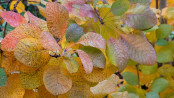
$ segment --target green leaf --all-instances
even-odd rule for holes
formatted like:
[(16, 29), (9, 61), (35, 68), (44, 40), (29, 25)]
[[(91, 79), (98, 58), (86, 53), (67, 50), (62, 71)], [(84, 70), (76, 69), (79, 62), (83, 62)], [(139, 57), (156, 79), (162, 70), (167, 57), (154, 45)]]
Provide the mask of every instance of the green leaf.
[(127, 71), (122, 73), (123, 77), (128, 84), (133, 85), (138, 85), (138, 80), (139, 82), (138, 78), (139, 77), (135, 74)]
[(126, 84), (122, 86), (118, 89), (118, 92), (122, 92), (127, 91), (130, 93), (136, 93), (137, 92), (135, 87), (132, 85)]
[(155, 26), (154, 26), (151, 28), (147, 30), (144, 30), (144, 32), (151, 32), (159, 28), (156, 24)]
[(158, 94), (155, 92), (149, 92), (146, 94), (146, 98), (160, 98)]
[(144, 65), (140, 65), (140, 68), (143, 74), (152, 74), (156, 72), (157, 68), (157, 64), (155, 64), (151, 66)]
[(160, 40), (157, 40), (156, 44), (159, 46), (167, 46), (169, 44), (168, 41), (167, 41), (163, 39), (158, 39)]
[(129, 93), (129, 98), (139, 98), (139, 96), (137, 94), (133, 93)]
[(151, 86), (153, 92), (157, 92), (158, 93), (164, 91), (167, 87), (168, 89), (169, 83), (169, 81), (163, 78), (158, 78), (154, 80)]
[(102, 51), (96, 48), (88, 46), (86, 46), (81, 49), (88, 54), (91, 59), (93, 63), (93, 66), (101, 68), (105, 68), (106, 60), (104, 55)]
[(4, 69), (0, 68), (0, 87), (5, 86), (7, 82), (7, 77), (6, 73)]
[(173, 27), (170, 25), (166, 24), (162, 24), (158, 27), (160, 28), (156, 30), (156, 35), (158, 39), (162, 39), (168, 37), (172, 31)]
[(96, 6), (99, 1), (100, 0), (93, 0), (93, 7), (97, 7)]
[(71, 73), (74, 73), (78, 71), (79, 66), (78, 62), (72, 57), (68, 57), (70, 58), (66, 58), (65, 57), (64, 62), (66, 65), (67, 70)]
[(84, 33), (83, 30), (83, 28), (78, 25), (79, 24), (74, 23), (72, 24), (67, 28), (66, 33), (66, 39), (69, 43), (70, 42), (72, 41), (77, 42)]
[(158, 68), (158, 72), (160, 75), (165, 77), (166, 78), (172, 78), (172, 77), (174, 74), (174, 67), (172, 65), (168, 64), (164, 64), (162, 67)]
[(127, 0), (118, 0), (114, 2), (111, 7), (111, 12), (116, 16), (121, 16), (122, 15), (128, 10), (129, 6), (129, 1)]

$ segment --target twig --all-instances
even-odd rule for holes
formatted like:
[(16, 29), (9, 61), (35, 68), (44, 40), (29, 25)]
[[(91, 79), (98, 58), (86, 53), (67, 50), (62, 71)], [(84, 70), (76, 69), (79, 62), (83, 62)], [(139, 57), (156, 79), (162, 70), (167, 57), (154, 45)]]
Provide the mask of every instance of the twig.
[(160, 1), (156, 0), (156, 9), (160, 8), (159, 7), (158, 5), (159, 3), (158, 2)]
[(136, 66), (138, 78), (138, 83), (139, 87), (141, 87), (140, 84), (139, 80), (140, 82), (139, 73), (139, 64), (136, 65)]
[(16, 0), (18, 1), (14, 4), (14, 7), (13, 11), (16, 12), (17, 12), (16, 8), (18, 4), (21, 0)]
[(10, 1), (1, 1), (0, 4), (4, 3), (8, 3)]
[(7, 21), (5, 24), (5, 27), (3, 33), (3, 39), (5, 37), (7, 25)]
[(103, 20), (100, 15), (97, 9), (95, 7), (94, 10), (96, 13), (99, 20), (101, 24), (104, 24)]

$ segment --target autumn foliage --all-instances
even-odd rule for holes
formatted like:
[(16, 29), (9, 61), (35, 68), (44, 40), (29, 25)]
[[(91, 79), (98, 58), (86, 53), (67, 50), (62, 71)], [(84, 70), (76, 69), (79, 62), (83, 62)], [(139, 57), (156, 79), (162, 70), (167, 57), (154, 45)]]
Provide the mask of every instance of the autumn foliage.
[[(59, 2), (55, 0), (22, 0), (12, 1), (10, 0), (7, 5), (7, 9), (0, 6), (0, 24), (2, 24), (0, 33), (2, 33), (1, 47), (0, 84), (0, 98), (73, 98), (127, 98), (174, 98), (174, 69), (173, 65), (174, 59), (174, 34), (173, 36), (174, 17), (173, 13), (174, 9), (172, 0), (166, 0), (170, 4), (161, 10), (153, 7), (156, 0), (58, 0)], [(167, 20), (169, 24), (162, 22), (160, 20)], [(35, 7), (38, 11), (32, 12)], [(39, 15), (35, 13), (41, 12)]]

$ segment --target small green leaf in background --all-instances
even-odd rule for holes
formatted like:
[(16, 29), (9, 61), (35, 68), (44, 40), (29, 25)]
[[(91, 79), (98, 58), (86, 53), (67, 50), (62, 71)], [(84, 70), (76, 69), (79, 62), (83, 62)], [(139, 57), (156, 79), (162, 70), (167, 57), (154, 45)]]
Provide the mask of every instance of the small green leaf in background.
[(77, 42), (84, 33), (83, 30), (84, 29), (77, 24), (75, 23), (73, 24), (72, 24), (67, 28), (66, 33), (66, 39), (69, 43), (70, 42), (72, 41)]
[(129, 93), (129, 98), (139, 98), (139, 96), (137, 94), (133, 93)]
[(162, 24), (158, 27), (160, 28), (156, 30), (156, 35), (158, 39), (162, 39), (168, 37), (172, 31), (173, 27), (170, 25), (166, 24)]
[(158, 64), (155, 64), (151, 66), (145, 65), (140, 65), (140, 68), (143, 74), (152, 74), (156, 72), (158, 66), (156, 65)]
[(87, 46), (86, 46), (82, 48), (83, 51), (87, 53), (90, 57), (93, 63), (93, 66), (101, 68), (105, 68), (106, 60), (104, 55), (101, 50), (98, 49), (93, 47)]
[(7, 82), (7, 78), (6, 73), (4, 69), (0, 68), (0, 87), (3, 86), (5, 86)]
[(174, 67), (172, 65), (168, 64), (164, 64), (162, 67), (158, 68), (158, 73), (163, 76), (167, 78), (171, 78), (174, 74)]
[(100, 0), (93, 0), (93, 7), (97, 7), (96, 6), (99, 1)]
[(153, 92), (157, 92), (158, 93), (164, 91), (167, 87), (168, 89), (169, 83), (169, 81), (163, 78), (158, 78), (154, 80), (151, 86)]
[(155, 92), (149, 92), (146, 94), (146, 98), (160, 98), (158, 94)]
[(111, 7), (111, 12), (116, 16), (121, 16), (122, 15), (128, 10), (129, 6), (129, 1), (127, 0), (118, 0), (114, 2)]
[(139, 82), (138, 78), (139, 77), (135, 74), (127, 71), (122, 73), (123, 77), (128, 84), (133, 85), (138, 85), (138, 80)]
[(163, 39), (158, 39), (160, 40), (157, 40), (156, 44), (159, 46), (165, 46), (169, 45), (168, 41), (167, 41)]
[(122, 92), (127, 91), (130, 93), (136, 93), (137, 92), (135, 86), (127, 84), (126, 84), (122, 86), (118, 89), (118, 92)]
[(145, 32), (151, 32), (159, 28), (156, 24), (154, 27), (153, 25), (153, 27), (149, 29), (144, 31)]

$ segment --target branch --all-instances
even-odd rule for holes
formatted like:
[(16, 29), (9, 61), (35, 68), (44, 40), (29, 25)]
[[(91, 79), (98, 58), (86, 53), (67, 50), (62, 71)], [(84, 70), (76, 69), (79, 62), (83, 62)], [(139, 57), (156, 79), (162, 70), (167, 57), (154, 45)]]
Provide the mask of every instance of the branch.
[(101, 24), (104, 24), (103, 20), (100, 15), (97, 9), (95, 7), (94, 10), (96, 13)]
[(141, 87), (140, 84), (139, 80), (140, 82), (139, 73), (139, 64), (136, 65), (136, 66), (138, 78), (138, 83), (139, 87)]
[(18, 1), (14, 4), (14, 7), (13, 11), (16, 12), (17, 12), (16, 8), (18, 4), (21, 0), (16, 0)]

